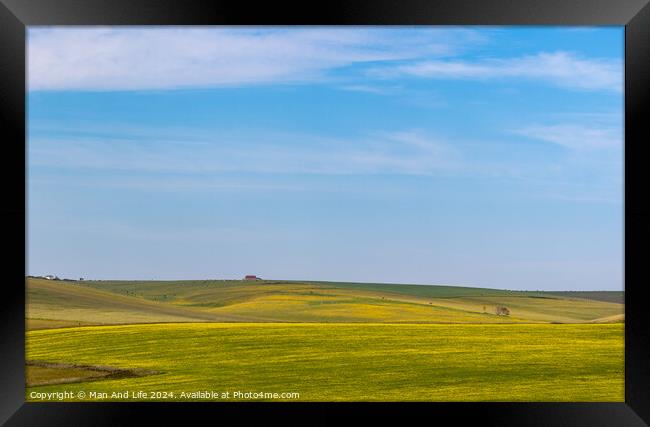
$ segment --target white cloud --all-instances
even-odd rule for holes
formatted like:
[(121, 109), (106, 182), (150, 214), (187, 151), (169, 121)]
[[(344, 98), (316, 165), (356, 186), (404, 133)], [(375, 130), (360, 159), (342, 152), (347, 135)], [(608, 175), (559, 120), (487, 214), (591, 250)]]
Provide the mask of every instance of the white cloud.
[(463, 29), (401, 29), (297, 27), (289, 29), (273, 27), (247, 28), (204, 28), (172, 27), (93, 28), (45, 28), (30, 29), (28, 40), (28, 86), (30, 90), (140, 90), (227, 86), (266, 83), (311, 81), (324, 78), (329, 70), (357, 63), (411, 59), (424, 56), (444, 56), (452, 53), (469, 43), (481, 43), (482, 37), (474, 31)]
[(519, 78), (542, 81), (562, 87), (581, 90), (600, 90), (618, 92), (623, 92), (623, 60), (618, 60), (585, 58), (569, 52), (557, 51), (559, 52), (544, 52), (534, 55), (503, 59), (486, 59), (478, 61), (456, 60), (429, 60), (400, 65), (395, 67), (377, 67), (369, 71), (373, 75), (386, 78), (397, 77), (406, 75), (424, 78), (478, 80)]
[(349, 85), (341, 86), (340, 89), (347, 91), (356, 92), (360, 92), (373, 94), (380, 95), (387, 95), (396, 94), (402, 92), (402, 88), (398, 86), (378, 86), (359, 84), (353, 84)]
[(95, 138), (34, 139), (29, 142), (29, 166), (51, 166), (72, 169), (120, 170), (147, 173), (170, 173), (205, 174), (227, 172), (239, 172), (285, 174), (295, 173), (333, 175), (390, 173), (417, 175), (429, 174), (456, 167), (455, 151), (446, 144), (426, 136), (418, 131), (378, 134), (356, 139), (338, 139), (298, 134), (294, 135), (265, 133), (263, 137), (257, 134), (232, 136), (220, 135), (211, 143), (204, 141), (142, 140)]
[[(293, 28), (271, 27), (248, 28), (136, 27), (92, 27), (88, 28), (38, 28), (29, 30), (28, 45), (28, 89), (33, 90), (144, 90), (237, 86), (255, 84), (312, 82), (338, 78), (330, 71), (355, 64), (366, 64), (369, 68), (367, 75), (383, 78), (410, 76), (425, 78), (479, 80), (517, 78), (539, 80), (570, 89), (623, 91), (623, 61), (587, 58), (568, 52), (544, 52), (534, 55), (503, 59), (461, 60), (449, 59), (472, 46), (484, 44), (487, 39), (484, 33), (464, 28), (406, 28), (388, 29), (361, 27), (353, 28), (301, 27)], [(356, 78), (357, 82), (345, 82), (341, 87), (347, 90), (381, 93), (391, 92), (390, 88), (369, 84)]]
[(513, 133), (529, 138), (543, 141), (561, 146), (569, 149), (578, 151), (614, 148), (622, 149), (623, 143), (623, 132), (621, 127), (613, 126), (573, 124), (556, 124), (552, 125), (534, 125), (513, 131)]

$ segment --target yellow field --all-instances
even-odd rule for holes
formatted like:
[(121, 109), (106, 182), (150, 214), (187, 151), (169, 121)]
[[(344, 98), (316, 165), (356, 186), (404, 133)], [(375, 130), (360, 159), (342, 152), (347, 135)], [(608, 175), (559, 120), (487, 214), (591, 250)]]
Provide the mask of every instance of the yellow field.
[[(36, 393), (64, 391), (87, 393), (84, 399), (72, 398), (67, 400), (133, 400), (132, 396), (111, 398), (112, 393), (147, 391), (150, 400), (155, 392), (169, 394), (154, 400), (202, 400), (190, 394), (200, 391), (231, 392), (231, 399), (233, 391), (274, 393), (297, 392), (300, 396), (281, 400), (324, 401), (624, 401), (624, 367), (623, 324), (557, 325), (551, 324), (469, 325), (399, 324), (295, 324), (201, 323), (109, 326), (55, 329), (29, 332), (27, 336), (27, 356), (29, 360), (107, 366), (123, 369), (153, 370), (159, 373), (137, 377), (27, 388), (27, 400), (39, 400)], [(106, 398), (90, 398), (89, 392), (108, 393)]]

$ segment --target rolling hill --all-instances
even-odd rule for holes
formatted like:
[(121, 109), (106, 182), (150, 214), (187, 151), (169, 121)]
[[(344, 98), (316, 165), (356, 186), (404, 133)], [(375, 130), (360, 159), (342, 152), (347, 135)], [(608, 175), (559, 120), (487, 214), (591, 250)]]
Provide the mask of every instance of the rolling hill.
[[(38, 329), (85, 325), (190, 322), (326, 322), (423, 323), (610, 323), (624, 321), (624, 305), (615, 301), (622, 301), (622, 294), (586, 292), (559, 293), (511, 291), (468, 287), (295, 281), (242, 281), (234, 280), (172, 281), (54, 281), (34, 278), (27, 278), (27, 325), (29, 329)], [(499, 316), (494, 313), (497, 306), (506, 306), (510, 311), (510, 316)]]

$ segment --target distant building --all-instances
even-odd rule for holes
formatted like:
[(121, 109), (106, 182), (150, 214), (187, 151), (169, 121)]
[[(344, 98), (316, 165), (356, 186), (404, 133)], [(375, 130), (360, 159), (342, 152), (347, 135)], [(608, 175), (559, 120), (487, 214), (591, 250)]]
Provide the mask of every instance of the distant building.
[(53, 275), (47, 275), (43, 277), (46, 279), (49, 280), (53, 280), (57, 277)]
[(244, 278), (244, 280), (263, 280), (255, 275), (246, 275)]

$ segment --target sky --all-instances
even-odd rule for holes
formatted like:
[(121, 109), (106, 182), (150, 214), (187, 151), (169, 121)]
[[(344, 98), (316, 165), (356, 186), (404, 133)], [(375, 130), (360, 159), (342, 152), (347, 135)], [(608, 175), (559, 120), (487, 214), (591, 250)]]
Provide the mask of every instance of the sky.
[(30, 27), (28, 31), (27, 274), (94, 279), (230, 279), (252, 274), (271, 279), (440, 284), (526, 290), (623, 290), (623, 27), (418, 27)]

